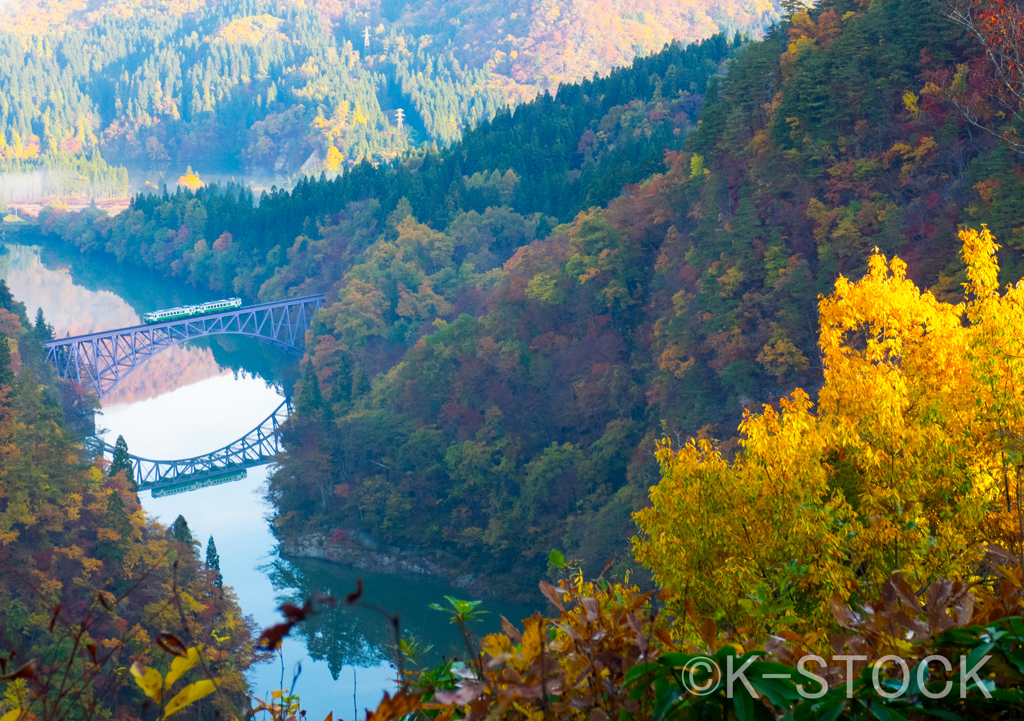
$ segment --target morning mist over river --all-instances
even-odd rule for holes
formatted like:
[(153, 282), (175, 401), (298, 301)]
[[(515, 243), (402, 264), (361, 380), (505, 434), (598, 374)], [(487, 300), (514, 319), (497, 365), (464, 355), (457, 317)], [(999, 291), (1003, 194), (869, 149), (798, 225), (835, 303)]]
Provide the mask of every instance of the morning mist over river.
[[(317, 560), (281, 558), (270, 525), (271, 505), (263, 498), (269, 465), (249, 469), (245, 479), (154, 499), (147, 490), (139, 494), (145, 511), (168, 527), (180, 513), (204, 550), (211, 535), (215, 538), (225, 585), (233, 589), (245, 614), (261, 629), (281, 621), (277, 607), (284, 601), (299, 602), (318, 592), (341, 598), (354, 590), (360, 577), (366, 589), (360, 606), (325, 610), (284, 641), (281, 657), (253, 668), (247, 676), (254, 690), (288, 688), (299, 664), (302, 671), (294, 688), (311, 717), (359, 715), (379, 702), (385, 690), (393, 690), (395, 673), (387, 620), (376, 608), (400, 614), (403, 637), (434, 648), (424, 656), (425, 664), (462, 653), (459, 635), (445, 614), (427, 608), (432, 603), (444, 603), (445, 594), (465, 599), (469, 594), (430, 577), (371, 573)], [(97, 433), (110, 444), (123, 435), (133, 455), (169, 461), (211, 452), (244, 436), (279, 406), (297, 378), (296, 359), (252, 339), (225, 335), (161, 351), (122, 380), (103, 400), (96, 422)], [(138, 325), (143, 312), (217, 299), (214, 295), (130, 268), (54, 248), (24, 233), (19, 243), (6, 239), (0, 259), (0, 276), (32, 315), (41, 307), (57, 338)], [(481, 634), (498, 630), (501, 614), (518, 621), (534, 609), (484, 602), (488, 614), (475, 630)]]

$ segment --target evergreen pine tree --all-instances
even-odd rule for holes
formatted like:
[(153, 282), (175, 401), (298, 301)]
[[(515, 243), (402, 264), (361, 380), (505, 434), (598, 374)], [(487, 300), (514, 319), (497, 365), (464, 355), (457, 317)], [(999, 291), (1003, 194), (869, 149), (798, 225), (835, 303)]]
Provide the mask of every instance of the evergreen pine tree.
[(183, 515), (179, 515), (173, 523), (172, 530), (173, 535), (176, 540), (187, 545), (191, 549), (195, 542), (191, 532)]
[(301, 414), (310, 414), (322, 408), (322, 395), (317, 376), (312, 361), (308, 360), (303, 375), (301, 388), (296, 403), (296, 409)]
[(209, 569), (216, 572), (216, 578), (213, 584), (218, 588), (223, 588), (223, 579), (220, 566), (219, 555), (215, 544), (214, 537), (211, 535), (208, 542), (206, 552), (206, 564)]
[(109, 475), (114, 476), (120, 471), (124, 471), (127, 479), (134, 484), (135, 482), (133, 465), (129, 455), (127, 444), (122, 435), (119, 435), (115, 444), (112, 461), (109, 470)]
[(333, 404), (329, 399), (322, 404), (322, 416), (321, 418), (324, 426), (330, 428), (334, 426), (336, 419)]
[(357, 365), (352, 375), (354, 377), (352, 394), (354, 398), (361, 396), (370, 391), (372, 387), (368, 374)]
[(37, 309), (34, 329), (36, 337), (42, 342), (45, 342), (53, 339), (53, 327), (47, 324), (45, 320), (42, 308), (41, 307)]
[(343, 353), (334, 374), (332, 381), (332, 393), (331, 397), (332, 403), (343, 404), (347, 404), (351, 401), (353, 376), (350, 358), (347, 353)]
[(8, 336), (0, 330), (0, 385), (6, 385), (13, 390), (15, 383), (15, 375), (11, 367), (11, 357)]

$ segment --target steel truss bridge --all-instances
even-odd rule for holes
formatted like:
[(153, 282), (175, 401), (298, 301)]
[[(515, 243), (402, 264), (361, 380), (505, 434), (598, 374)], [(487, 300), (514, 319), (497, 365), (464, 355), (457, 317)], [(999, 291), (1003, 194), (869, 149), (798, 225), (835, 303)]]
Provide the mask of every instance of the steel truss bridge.
[[(285, 400), (271, 414), (246, 435), (230, 444), (208, 454), (186, 459), (165, 461), (148, 459), (129, 454), (133, 468), (135, 480), (140, 490), (159, 490), (187, 484), (203, 485), (203, 482), (253, 467), (270, 463), (281, 452), (280, 427), (289, 416), (290, 408)], [(108, 458), (113, 456), (114, 446), (104, 443), (104, 453)]]
[(304, 345), (305, 333), (315, 312), (323, 305), (324, 296), (317, 295), (249, 306), (226, 312), (53, 340), (46, 343), (47, 353), (46, 360), (54, 365), (59, 377), (73, 380), (82, 385), (91, 385), (101, 399), (122, 379), (152, 356), (169, 347), (202, 337), (219, 334), (238, 334), (256, 338), (287, 350), (301, 350)]

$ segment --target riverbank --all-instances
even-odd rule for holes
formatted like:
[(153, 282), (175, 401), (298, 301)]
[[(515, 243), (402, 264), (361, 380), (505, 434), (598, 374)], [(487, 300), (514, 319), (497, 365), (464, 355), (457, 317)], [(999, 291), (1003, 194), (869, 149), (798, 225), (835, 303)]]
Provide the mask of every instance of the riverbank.
[(382, 550), (373, 546), (369, 541), (347, 531), (337, 531), (332, 534), (310, 533), (289, 541), (282, 542), (279, 548), (279, 555), (284, 558), (308, 558), (322, 560), (373, 573), (384, 574), (407, 574), (424, 575), (439, 578), (457, 588), (467, 591), (474, 599), (507, 600), (490, 590), (483, 579), (473, 574), (461, 574), (442, 563), (436, 553), (433, 558), (421, 553), (405, 552), (394, 549)]

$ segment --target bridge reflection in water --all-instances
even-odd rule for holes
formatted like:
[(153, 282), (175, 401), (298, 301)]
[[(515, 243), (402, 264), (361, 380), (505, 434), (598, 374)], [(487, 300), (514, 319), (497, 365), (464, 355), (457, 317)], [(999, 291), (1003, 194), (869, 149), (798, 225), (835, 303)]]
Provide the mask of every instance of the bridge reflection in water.
[[(280, 428), (289, 415), (290, 407), (288, 401), (284, 401), (265, 419), (246, 435), (230, 444), (208, 454), (180, 460), (152, 460), (129, 454), (133, 468), (135, 480), (140, 490), (151, 490), (154, 496), (168, 495), (245, 478), (247, 469), (272, 462), (281, 451)], [(113, 456), (114, 447), (105, 442), (104, 454), (109, 457)]]

